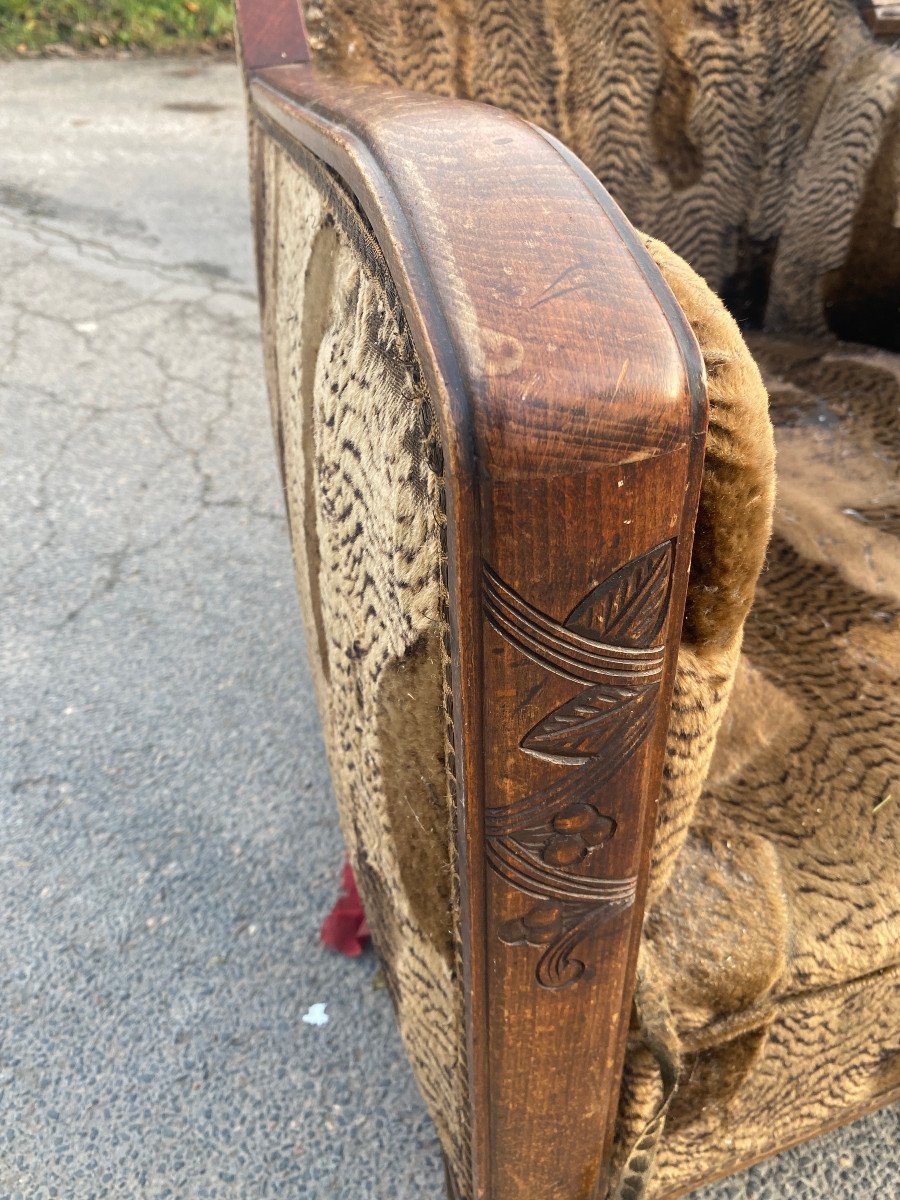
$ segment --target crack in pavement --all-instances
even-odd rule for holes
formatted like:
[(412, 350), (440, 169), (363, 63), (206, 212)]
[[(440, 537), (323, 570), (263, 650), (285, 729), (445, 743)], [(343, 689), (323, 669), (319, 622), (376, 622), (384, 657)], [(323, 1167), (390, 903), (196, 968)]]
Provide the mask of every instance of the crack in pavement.
[(152, 258), (124, 254), (110, 243), (64, 230), (35, 219), (17, 218), (12, 210), (0, 208), (0, 222), (47, 248), (62, 242), (74, 248), (79, 256), (102, 263), (153, 275), (170, 282), (174, 279), (182, 280), (186, 277), (205, 286), (212, 293), (232, 295), (255, 302), (256, 296), (254, 291), (230, 280), (224, 280), (208, 264), (196, 263), (168, 264)]
[(0, 207), (20, 212), (29, 219), (34, 220), (41, 218), (97, 227), (104, 233), (146, 243), (150, 245), (158, 245), (160, 239), (149, 233), (145, 222), (137, 219), (121, 217), (116, 210), (74, 203), (20, 184), (0, 183)]
[[(46, 206), (10, 205), (8, 188), (0, 197), (7, 201), (5, 212), (0, 208), (0, 229), (34, 247), (33, 253), (14, 267), (6, 282), (12, 288), (20, 272), (23, 279), (7, 302), (13, 314), (4, 368), (8, 378), (20, 357), (22, 335), (39, 320), (59, 325), (75, 336), (86, 354), (81, 366), (101, 363), (111, 348), (101, 326), (119, 315), (141, 311), (162, 313), (164, 321), (153, 324), (135, 343), (126, 332), (125, 355), (139, 355), (157, 370), (161, 384), (148, 398), (113, 404), (75, 398), (69, 390), (16, 380), (16, 389), (30, 395), (39, 403), (79, 415), (38, 476), (33, 512), (44, 524), (45, 534), (7, 579), (4, 591), (9, 595), (40, 558), (60, 547), (61, 536), (52, 501), (52, 483), (73, 443), (97, 422), (135, 412), (146, 412), (172, 452), (186, 458), (197, 481), (196, 510), (151, 541), (137, 546), (130, 535), (121, 546), (88, 555), (85, 561), (99, 568), (100, 574), (86, 597), (46, 631), (59, 632), (79, 619), (98, 599), (115, 591), (135, 561), (182, 534), (206, 509), (239, 509), (254, 520), (283, 521), (281, 514), (261, 509), (250, 497), (215, 497), (216, 476), (202, 461), (211, 448), (218, 425), (234, 413), (236, 389), (239, 385), (238, 344), (258, 345), (255, 293), (195, 264), (161, 264), (155, 259), (124, 254), (110, 243), (47, 225), (41, 218), (52, 214)], [(91, 321), (49, 310), (23, 298), (21, 287), (26, 284), (30, 264), (71, 248), (85, 261), (118, 266), (159, 280), (163, 285), (152, 295), (105, 308)], [(199, 317), (208, 323), (210, 335), (222, 342), (228, 358), (223, 387), (218, 388), (201, 379), (189, 378), (174, 369), (169, 352), (150, 343), (173, 331), (166, 341), (178, 346), (178, 334)], [(171, 427), (171, 397), (180, 387), (215, 401), (199, 422), (198, 437), (187, 440)], [(247, 318), (215, 309), (215, 303), (223, 295), (249, 302)], [(200, 293), (189, 298), (169, 294), (186, 284)], [(190, 401), (185, 413), (189, 425), (199, 420)], [(19, 208), (26, 216), (17, 218), (9, 207)]]

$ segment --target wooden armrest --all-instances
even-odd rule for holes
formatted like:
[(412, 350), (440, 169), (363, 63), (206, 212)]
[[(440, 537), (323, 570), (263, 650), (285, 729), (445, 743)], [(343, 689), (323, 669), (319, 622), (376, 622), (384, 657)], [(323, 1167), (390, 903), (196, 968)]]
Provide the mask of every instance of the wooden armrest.
[(892, 0), (857, 0), (858, 6), (868, 26), (876, 37), (895, 37), (900, 36), (900, 4)]
[(621, 212), (586, 168), (552, 138), (515, 117), (485, 106), (330, 78), (301, 63), (249, 71), (250, 116), (291, 155), (315, 155), (351, 189), (380, 247), (399, 294), (440, 428), (447, 509), (447, 548), (461, 919), (473, 1153), (472, 1180), (456, 1180), (464, 1200), (543, 1200), (594, 1196), (600, 1187), (615, 1115), (703, 456), (706, 407), (701, 355), (674, 299)]
[[(664, 282), (620, 210), (584, 166), (556, 140), (510, 114), (482, 105), (332, 78), (307, 65), (268, 68), (251, 74), (249, 99), (263, 126), (280, 141), (304, 146), (336, 171), (357, 197), (410, 307), (409, 316), (438, 371), (432, 382), (444, 392), (458, 417), (468, 408), (481, 460), (506, 473), (520, 469), (546, 472), (599, 461), (624, 461), (684, 444), (684, 396), (693, 397), (692, 429), (703, 429), (702, 368), (693, 337)], [(542, 394), (522, 393), (526, 376)]]

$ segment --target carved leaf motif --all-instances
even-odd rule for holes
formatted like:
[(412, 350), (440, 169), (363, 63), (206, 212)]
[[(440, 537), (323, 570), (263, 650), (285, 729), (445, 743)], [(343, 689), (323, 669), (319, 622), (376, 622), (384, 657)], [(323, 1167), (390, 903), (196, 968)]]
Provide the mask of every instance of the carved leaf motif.
[(593, 589), (562, 624), (532, 606), (485, 566), (485, 618), (509, 644), (550, 671), (587, 686), (538, 722), (519, 744), (529, 754), (576, 770), (564, 771), (543, 788), (506, 805), (488, 808), (485, 821), (487, 859), (493, 870), (517, 890), (539, 901), (521, 917), (504, 923), (497, 933), (504, 944), (540, 947), (543, 952), (535, 970), (539, 986), (555, 990), (577, 983), (592, 967), (573, 953), (598, 925), (634, 902), (637, 877), (605, 879), (583, 869), (588, 857), (615, 837), (617, 821), (597, 806), (601, 788), (637, 750), (653, 726), (659, 692), (663, 647), (656, 645), (666, 617), (675, 544), (668, 541), (639, 556)]
[(669, 540), (628, 563), (600, 584), (574, 609), (565, 622), (566, 627), (615, 644), (642, 647), (650, 646), (658, 635), (665, 620), (673, 554), (673, 543)]
[(559, 990), (577, 982), (589, 969), (588, 964), (573, 955), (579, 944), (596, 927), (614, 916), (628, 902), (619, 901), (600, 908), (590, 904), (571, 905), (564, 909), (557, 905), (543, 904), (533, 907), (521, 918), (505, 922), (498, 931), (501, 942), (509, 946), (528, 945), (544, 950), (537, 966), (536, 977), (540, 986), (549, 990)]
[(630, 723), (642, 730), (647, 715), (652, 713), (657, 688), (655, 684), (642, 689), (618, 688), (602, 685), (585, 690), (540, 721), (526, 734), (521, 743), (522, 748), (531, 754), (554, 761), (561, 758), (574, 765), (587, 763), (590, 758), (605, 754), (609, 776), (613, 773), (631, 750), (632, 739), (624, 736)]
[(581, 941), (589, 935), (592, 930), (615, 914), (617, 906), (609, 906), (602, 908), (584, 906), (570, 911), (564, 934), (549, 945), (537, 964), (536, 977), (539, 985), (549, 990), (559, 990), (577, 982), (588, 972), (588, 963), (575, 957), (573, 953)]

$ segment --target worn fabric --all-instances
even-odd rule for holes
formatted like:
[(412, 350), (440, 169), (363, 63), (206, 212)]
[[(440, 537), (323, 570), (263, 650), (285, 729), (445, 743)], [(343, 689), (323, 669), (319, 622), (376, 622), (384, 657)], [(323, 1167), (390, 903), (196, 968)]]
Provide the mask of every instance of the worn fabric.
[(314, 0), (305, 6), (316, 61), (357, 78), (487, 102), (517, 113), (559, 136), (597, 175), (634, 223), (673, 248), (726, 300), (736, 315), (782, 329), (821, 333), (833, 318), (844, 336), (868, 337), (864, 326), (900, 304), (900, 123), (900, 57), (889, 45), (875, 43), (851, 0), (497, 0)]
[(664, 888), (688, 830), (708, 772), (717, 733), (727, 705), (739, 659), (744, 623), (752, 605), (771, 530), (775, 483), (775, 454), (765, 386), (736, 324), (707, 285), (673, 251), (654, 239), (644, 238), (648, 250), (679, 303), (697, 339), (706, 366), (709, 413), (707, 440), (686, 607), (666, 746), (647, 901), (650, 906)]
[(620, 1110), (617, 1168), (668, 1100), (648, 1195), (664, 1196), (768, 1153), (888, 1099), (900, 1085), (900, 811), (896, 802), (900, 767), (900, 456), (900, 358), (865, 347), (756, 336), (751, 345), (768, 383), (780, 465), (773, 540), (745, 632), (743, 653), (704, 789), (665, 890), (647, 912), (639, 989), (663, 993), (671, 1015), (665, 1070), (677, 1070), (679, 1087), (669, 1098), (659, 1058), (637, 1034), (629, 1054)]
[[(659, 1141), (647, 1200), (661, 1200), (687, 1192), (709, 1178), (734, 1172), (754, 1161), (897, 1098), (900, 1079), (900, 973), (896, 968), (830, 989), (802, 991), (747, 1016), (746, 1028), (720, 1031), (685, 1047), (681, 1071), (682, 1081), (668, 1106), (664, 1136)], [(657, 1067), (652, 1062), (629, 1072), (625, 1093), (648, 1100), (659, 1086)], [(865, 1180), (860, 1180), (861, 1195), (868, 1195)]]
[(256, 216), (261, 225), (263, 318), (275, 423), (309, 655), (344, 838), (393, 999), (406, 1049), (451, 1163), (463, 1174), (467, 1156), (463, 1054), (462, 998), (456, 959), (457, 935), (451, 859), (452, 819), (446, 763), (442, 672), (441, 525), (440, 481), (427, 462), (427, 399), (396, 294), (367, 228), (336, 180), (310, 159), (303, 168), (271, 140), (256, 138), (253, 149), (263, 182)]

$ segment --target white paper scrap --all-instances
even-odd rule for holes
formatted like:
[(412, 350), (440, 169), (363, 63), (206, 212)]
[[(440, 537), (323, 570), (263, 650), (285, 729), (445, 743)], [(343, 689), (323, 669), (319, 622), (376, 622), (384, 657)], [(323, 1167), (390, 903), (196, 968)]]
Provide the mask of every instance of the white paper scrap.
[(323, 1026), (327, 1024), (329, 1020), (326, 1010), (326, 1003), (314, 1003), (302, 1017), (303, 1022), (315, 1026)]

